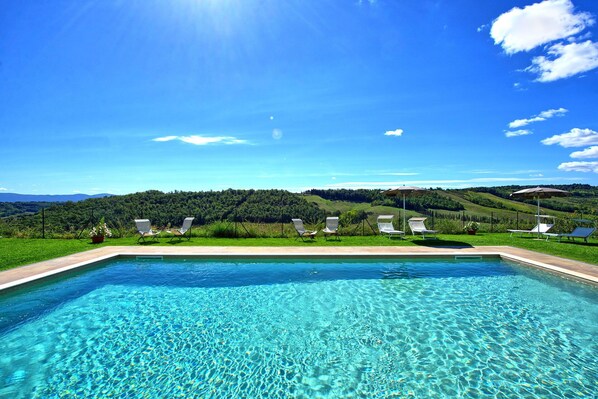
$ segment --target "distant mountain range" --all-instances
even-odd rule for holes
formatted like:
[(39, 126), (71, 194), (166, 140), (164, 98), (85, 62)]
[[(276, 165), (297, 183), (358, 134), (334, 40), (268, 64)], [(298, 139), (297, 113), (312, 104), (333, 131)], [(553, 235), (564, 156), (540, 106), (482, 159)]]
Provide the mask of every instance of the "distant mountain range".
[(114, 195), (106, 193), (92, 195), (82, 194), (60, 195), (41, 195), (27, 194), (5, 193), (0, 193), (0, 202), (65, 202), (69, 201), (76, 202), (92, 198), (101, 198), (106, 197)]

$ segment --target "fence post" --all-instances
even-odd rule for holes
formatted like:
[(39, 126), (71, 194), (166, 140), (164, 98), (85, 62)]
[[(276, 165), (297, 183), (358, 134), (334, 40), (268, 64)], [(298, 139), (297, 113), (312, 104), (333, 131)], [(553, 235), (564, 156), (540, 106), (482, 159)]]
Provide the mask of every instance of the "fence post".
[(490, 231), (492, 234), (493, 230), (493, 226), (494, 212), (491, 212), (491, 216)]
[(464, 228), (465, 223), (464, 218), (465, 220), (465, 214), (464, 216), (465, 211), (463, 209), (461, 216), (462, 228)]
[(45, 239), (45, 208), (42, 207), (42, 239)]
[(516, 216), (516, 229), (519, 230), (519, 211), (517, 211)]
[(362, 219), (362, 236), (365, 236), (365, 219)]

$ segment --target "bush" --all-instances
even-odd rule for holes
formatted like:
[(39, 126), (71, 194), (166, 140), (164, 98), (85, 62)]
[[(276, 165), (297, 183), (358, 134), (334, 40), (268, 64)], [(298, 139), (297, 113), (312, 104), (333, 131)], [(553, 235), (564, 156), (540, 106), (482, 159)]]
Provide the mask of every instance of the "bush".
[(209, 235), (213, 237), (222, 238), (235, 238), (236, 236), (234, 229), (231, 223), (222, 222), (218, 222), (213, 224), (209, 229)]
[(352, 210), (340, 215), (339, 220), (340, 225), (347, 226), (360, 223), (363, 220), (367, 219), (367, 213), (362, 210)]
[[(435, 223), (434, 230), (438, 230), (439, 233), (450, 234), (462, 234), (463, 232), (462, 225), (460, 221), (448, 219), (440, 219), (436, 218)], [(426, 227), (430, 228), (429, 226)]]

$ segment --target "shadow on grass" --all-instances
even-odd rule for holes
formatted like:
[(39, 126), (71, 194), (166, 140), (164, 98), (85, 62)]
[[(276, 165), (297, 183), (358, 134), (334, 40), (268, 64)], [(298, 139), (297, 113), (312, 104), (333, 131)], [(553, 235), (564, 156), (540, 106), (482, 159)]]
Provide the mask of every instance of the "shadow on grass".
[(138, 240), (137, 245), (147, 246), (154, 245), (160, 245), (168, 242), (169, 241), (165, 241), (161, 242), (156, 240), (153, 240), (149, 241), (139, 241)]
[(523, 236), (521, 237), (517, 237), (518, 240), (527, 241), (527, 242), (531, 241), (553, 243), (551, 244), (573, 245), (589, 247), (598, 247), (598, 243), (592, 242), (584, 242), (583, 239), (577, 238), (576, 240), (564, 238), (560, 241), (556, 238), (552, 238), (548, 240), (544, 237), (539, 238), (536, 236)]
[(555, 241), (548, 241), (556, 244), (565, 245), (575, 245), (585, 247), (598, 247), (598, 243), (590, 242), (587, 243), (582, 240), (578, 241), (568, 240), (563, 240), (559, 242), (558, 240), (553, 240)]
[(454, 248), (472, 248), (473, 245), (464, 242), (452, 240), (434, 239), (415, 239), (410, 242), (416, 245), (430, 247)]

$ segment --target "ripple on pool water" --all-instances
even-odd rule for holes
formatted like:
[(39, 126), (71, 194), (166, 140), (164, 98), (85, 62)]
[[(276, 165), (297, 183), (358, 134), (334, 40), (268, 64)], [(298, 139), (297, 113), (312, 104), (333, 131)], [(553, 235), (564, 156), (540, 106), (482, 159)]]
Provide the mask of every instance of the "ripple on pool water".
[(499, 276), (445, 278), (324, 280), (315, 282), (221, 287), (185, 287), (106, 284), (58, 307), (52, 311), (2, 335), (0, 367), (0, 397), (88, 397), (333, 398), (409, 398), (502, 397), (506, 398), (587, 397), (598, 396), (598, 339), (598, 311), (595, 297), (588, 300), (519, 274)]

